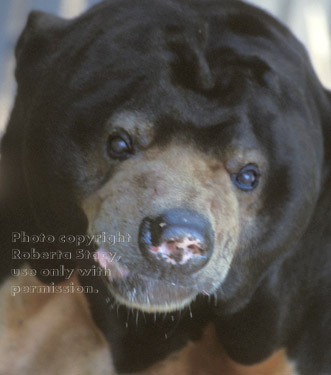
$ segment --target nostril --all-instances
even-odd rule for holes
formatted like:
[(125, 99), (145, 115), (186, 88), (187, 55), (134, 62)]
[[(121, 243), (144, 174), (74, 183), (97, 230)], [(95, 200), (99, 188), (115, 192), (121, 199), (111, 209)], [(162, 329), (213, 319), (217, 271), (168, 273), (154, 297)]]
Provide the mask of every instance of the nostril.
[(160, 267), (166, 267), (170, 265), (179, 265), (184, 266), (190, 271), (203, 266), (209, 258), (212, 250), (212, 242), (213, 238), (210, 224), (203, 216), (193, 211), (181, 209), (167, 210), (165, 213), (155, 218), (148, 217), (144, 219), (141, 225), (139, 235), (139, 245), (144, 255), (154, 262), (158, 263)]

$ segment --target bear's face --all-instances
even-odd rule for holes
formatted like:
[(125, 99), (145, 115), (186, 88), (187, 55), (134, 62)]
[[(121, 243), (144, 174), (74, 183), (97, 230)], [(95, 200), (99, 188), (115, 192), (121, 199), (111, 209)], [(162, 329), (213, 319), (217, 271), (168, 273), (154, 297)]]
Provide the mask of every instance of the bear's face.
[[(277, 24), (268, 25), (250, 12), (250, 7), (229, 2), (223, 9), (198, 11), (194, 6), (157, 2), (142, 2), (138, 5), (115, 1), (99, 5), (77, 20), (65, 21), (38, 14), (33, 15), (17, 47), (18, 107), (25, 122), (23, 156), (26, 179), (32, 205), (40, 228), (61, 232), (86, 230), (89, 234), (128, 234), (128, 239), (111, 247), (99, 242), (97, 253), (100, 265), (110, 271), (106, 286), (120, 303), (147, 311), (168, 311), (183, 308), (199, 294), (214, 295), (224, 301), (249, 298), (261, 277), (273, 263), (291, 249), (307, 225), (319, 193), (323, 152), (322, 134), (313, 93), (307, 90), (312, 72), (302, 47)], [(107, 257), (116, 252), (116, 260)]]

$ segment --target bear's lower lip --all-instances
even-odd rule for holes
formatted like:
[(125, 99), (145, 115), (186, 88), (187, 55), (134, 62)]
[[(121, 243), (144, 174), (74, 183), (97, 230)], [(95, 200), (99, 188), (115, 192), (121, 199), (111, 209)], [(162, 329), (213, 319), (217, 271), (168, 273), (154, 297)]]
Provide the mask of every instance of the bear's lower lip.
[(160, 280), (151, 279), (135, 274), (130, 274), (125, 280), (117, 279), (112, 280), (108, 285), (109, 290), (118, 303), (125, 305), (128, 307), (151, 313), (152, 312), (168, 312), (181, 310), (188, 305), (194, 300), (198, 293), (197, 289), (190, 289), (175, 285), (172, 285)]
[(98, 264), (104, 269), (108, 271), (107, 276), (109, 282), (107, 284), (108, 289), (115, 298), (117, 302), (126, 306), (148, 312), (167, 312), (179, 310), (190, 304), (194, 300), (198, 293), (196, 289), (192, 288), (188, 288), (180, 286), (160, 280), (154, 279), (137, 274), (131, 271), (126, 267), (115, 260), (115, 257), (111, 257), (109, 251), (103, 248), (100, 248), (96, 251)]

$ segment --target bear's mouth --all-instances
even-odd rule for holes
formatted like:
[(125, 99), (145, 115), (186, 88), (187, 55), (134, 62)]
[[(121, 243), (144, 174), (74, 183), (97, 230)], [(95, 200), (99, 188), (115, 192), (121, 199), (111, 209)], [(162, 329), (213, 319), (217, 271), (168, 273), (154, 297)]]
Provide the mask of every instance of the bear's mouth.
[(96, 258), (99, 265), (105, 270), (106, 282), (108, 289), (118, 303), (125, 305), (128, 307), (148, 312), (167, 312), (180, 310), (191, 303), (199, 293), (197, 289), (184, 287), (179, 285), (162, 280), (156, 279), (139, 274), (123, 265), (117, 260), (109, 256), (109, 252), (103, 248), (99, 248), (96, 252), (97, 256)]

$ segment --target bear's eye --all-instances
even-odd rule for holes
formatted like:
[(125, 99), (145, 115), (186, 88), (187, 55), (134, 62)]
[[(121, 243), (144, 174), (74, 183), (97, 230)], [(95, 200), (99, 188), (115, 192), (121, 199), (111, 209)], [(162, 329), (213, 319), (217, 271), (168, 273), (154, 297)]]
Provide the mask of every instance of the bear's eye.
[(258, 168), (254, 165), (253, 164), (249, 164), (245, 166), (237, 173), (232, 174), (232, 180), (236, 186), (242, 190), (249, 191), (249, 190), (253, 190), (257, 186), (259, 178), (259, 172)]
[(131, 156), (133, 152), (132, 142), (130, 137), (127, 133), (123, 132), (119, 133), (115, 133), (109, 136), (108, 141), (107, 150), (110, 157), (117, 160), (124, 160)]

